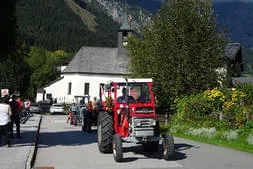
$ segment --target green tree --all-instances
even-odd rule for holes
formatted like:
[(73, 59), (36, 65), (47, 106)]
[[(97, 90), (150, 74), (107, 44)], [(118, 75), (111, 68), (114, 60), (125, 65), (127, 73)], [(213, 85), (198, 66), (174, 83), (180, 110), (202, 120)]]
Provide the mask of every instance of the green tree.
[(10, 53), (14, 51), (16, 43), (16, 23), (15, 10), (15, 6), (16, 0), (1, 0), (0, 5), (0, 20), (1, 24), (0, 29), (0, 58), (1, 60), (6, 58)]
[(56, 80), (59, 74), (57, 72), (56, 66), (59, 66), (70, 60), (73, 56), (61, 50), (56, 50), (58, 51), (51, 52), (39, 47), (31, 47), (28, 56), (26, 60), (26, 62), (30, 68), (31, 74), (29, 85), (28, 94), (30, 97), (34, 97), (36, 95), (37, 89), (43, 87), (52, 81)]
[(226, 43), (225, 34), (222, 30), (218, 31), (215, 17), (213, 13), (211, 0), (204, 1), (200, 0), (182, 0), (178, 1), (172, 0), (168, 0), (159, 11), (156, 15), (152, 17), (150, 23), (144, 27), (143, 34), (141, 37), (130, 37), (128, 47), (130, 50), (131, 62), (131, 69), (134, 77), (152, 77), (154, 80), (154, 91), (157, 96), (160, 106), (166, 107), (171, 105), (176, 97), (182, 95), (194, 93), (198, 91), (217, 86), (218, 74), (216, 70), (223, 65), (224, 48)]
[(11, 95), (14, 91), (18, 91), (22, 94), (25, 93), (27, 86), (27, 82), (29, 78), (29, 74), (28, 73), (27, 66), (24, 61), (25, 55), (26, 57), (26, 52), (22, 46), (18, 44), (17, 40), (18, 40), (19, 35), (16, 22), (16, 16), (15, 10), (16, 0), (2, 0), (0, 3), (0, 20), (1, 24), (0, 31), (0, 83), (0, 89), (4, 88), (8, 88)]

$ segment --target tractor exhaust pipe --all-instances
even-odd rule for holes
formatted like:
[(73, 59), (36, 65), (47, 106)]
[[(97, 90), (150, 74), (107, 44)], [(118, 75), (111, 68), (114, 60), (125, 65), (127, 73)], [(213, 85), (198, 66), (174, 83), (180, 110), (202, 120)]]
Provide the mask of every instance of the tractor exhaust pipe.
[(126, 114), (128, 121), (129, 119), (129, 103), (128, 98), (129, 94), (128, 93), (129, 89), (128, 84), (128, 79), (129, 78), (125, 77), (126, 83), (126, 92), (127, 90), (125, 98), (126, 97), (125, 99), (126, 101)]

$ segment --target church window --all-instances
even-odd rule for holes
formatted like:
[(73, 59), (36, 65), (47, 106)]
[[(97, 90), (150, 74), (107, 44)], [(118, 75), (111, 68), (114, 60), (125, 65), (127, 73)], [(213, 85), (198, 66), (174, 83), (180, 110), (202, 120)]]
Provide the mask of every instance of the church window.
[(68, 95), (72, 95), (71, 94), (72, 83), (70, 81), (68, 84)]
[(89, 83), (85, 83), (84, 86), (84, 95), (89, 95)]

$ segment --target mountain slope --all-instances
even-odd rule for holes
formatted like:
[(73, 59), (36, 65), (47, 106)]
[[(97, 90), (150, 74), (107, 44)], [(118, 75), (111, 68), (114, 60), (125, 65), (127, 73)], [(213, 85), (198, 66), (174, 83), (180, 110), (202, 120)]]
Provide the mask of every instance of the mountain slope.
[[(77, 51), (82, 46), (97, 46), (116, 47), (117, 43), (117, 32), (121, 24), (124, 13), (124, 0), (48, 0), (19, 0), (16, 6), (18, 26), (21, 34), (20, 41), (28, 46), (38, 46), (43, 47), (49, 50), (53, 50), (62, 49), (70, 52)], [(128, 13), (132, 29), (138, 31), (142, 29), (142, 24), (149, 18), (150, 12), (140, 6), (134, 5), (127, 5)]]
[(128, 0), (127, 2), (130, 4), (135, 4), (141, 6), (146, 9), (152, 12), (152, 13), (156, 13), (159, 8), (160, 10), (161, 4), (161, 0)]
[(84, 9), (73, 1), (74, 0), (66, 0), (67, 5), (71, 8), (74, 13), (79, 16), (85, 25), (87, 25), (88, 30), (94, 32), (95, 32), (96, 26), (98, 25), (96, 21), (95, 22), (96, 17), (91, 13), (88, 11)]
[(217, 22), (221, 25), (219, 26), (228, 28), (229, 32), (229, 36), (231, 37), (233, 41), (239, 42), (248, 48), (253, 48), (253, 3), (242, 2), (240, 1), (236, 2), (230, 1), (232, 2), (226, 2), (214, 3), (214, 10), (217, 15)]
[[(86, 4), (88, 4), (97, 3), (101, 9), (102, 9), (106, 12), (108, 16), (112, 17), (115, 22), (120, 23), (121, 23), (125, 13), (125, 9), (124, 0), (93, 0)], [(131, 4), (127, 3), (126, 5), (128, 18), (132, 29), (138, 32), (139, 31), (141, 30), (144, 23), (148, 20), (149, 20), (149, 16), (152, 15), (149, 11), (144, 8), (140, 7), (138, 4), (132, 3)], [(78, 1), (84, 1), (82, 0), (75, 0)], [(89, 2), (87, 0), (85, 1)]]
[(71, 52), (77, 51), (80, 47), (84, 45), (89, 46), (107, 46), (112, 47), (117, 45), (117, 31), (120, 25), (112, 20), (108, 15), (99, 9), (93, 4), (87, 5), (86, 8), (87, 12), (83, 11), (83, 13), (90, 13), (90, 15), (94, 15), (93, 19), (92, 24), (85, 20), (80, 19), (85, 15), (78, 14), (73, 11), (66, 2), (69, 1), (55, 0), (19, 0), (16, 7), (17, 15), (17, 21), (21, 36), (20, 41), (28, 46), (38, 46), (43, 47), (49, 50), (53, 50), (62, 49)]

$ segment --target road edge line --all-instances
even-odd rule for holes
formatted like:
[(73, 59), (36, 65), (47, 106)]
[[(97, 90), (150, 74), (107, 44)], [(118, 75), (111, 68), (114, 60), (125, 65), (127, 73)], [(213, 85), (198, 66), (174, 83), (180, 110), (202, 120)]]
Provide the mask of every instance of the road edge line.
[(34, 143), (33, 141), (32, 146), (27, 160), (26, 163), (25, 169), (30, 169), (32, 168), (35, 161), (36, 154), (38, 143), (39, 134), (42, 118), (41, 114), (40, 117), (39, 121), (38, 126), (34, 140)]

